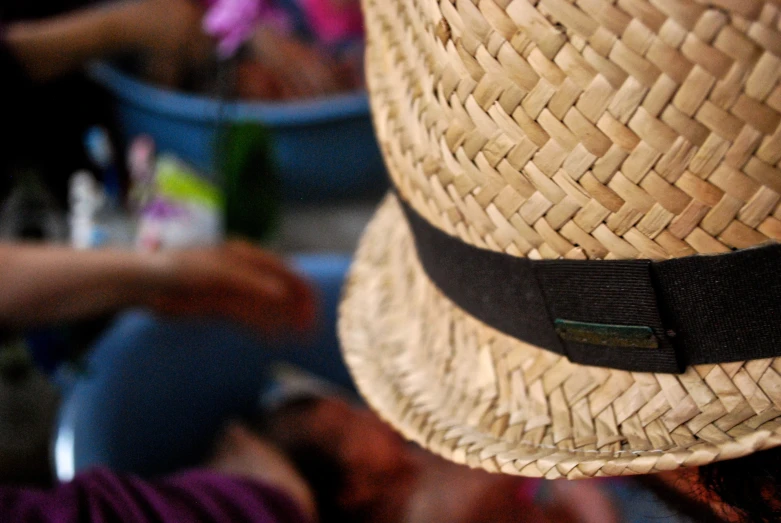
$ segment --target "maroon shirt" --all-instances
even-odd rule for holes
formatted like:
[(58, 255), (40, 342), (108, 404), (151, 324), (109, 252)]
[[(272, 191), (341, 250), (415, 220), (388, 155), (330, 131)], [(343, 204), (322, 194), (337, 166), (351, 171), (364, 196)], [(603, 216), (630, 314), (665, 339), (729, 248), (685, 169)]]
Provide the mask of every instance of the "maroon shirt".
[(131, 475), (117, 475), (101, 467), (80, 474), (72, 481), (47, 490), (12, 488), (0, 488), (0, 522), (66, 523), (71, 522), (107, 523), (124, 522), (173, 522), (310, 523), (294, 501), (281, 491), (254, 480), (219, 474), (206, 470), (193, 470), (155, 481), (147, 481)]

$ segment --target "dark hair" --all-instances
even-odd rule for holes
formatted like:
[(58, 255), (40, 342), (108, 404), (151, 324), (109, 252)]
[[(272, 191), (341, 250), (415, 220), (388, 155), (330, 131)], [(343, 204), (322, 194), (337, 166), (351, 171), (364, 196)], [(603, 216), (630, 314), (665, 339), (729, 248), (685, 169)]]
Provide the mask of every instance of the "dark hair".
[[(650, 490), (668, 507), (672, 510), (674, 514), (685, 516), (698, 523), (724, 523), (724, 519), (716, 513), (712, 507), (707, 503), (686, 495), (680, 492), (672, 486), (662, 481), (653, 474), (637, 476), (635, 479)], [(704, 493), (708, 489), (703, 485), (690, 485), (692, 493)], [(682, 478), (681, 481), (689, 481)]]
[(719, 496), (721, 500), (732, 507), (744, 517), (745, 521), (766, 523), (781, 521), (781, 452), (781, 448), (775, 448), (766, 451), (755, 453), (739, 459), (718, 462), (701, 467), (700, 472), (701, 481), (705, 488)]
[(307, 396), (288, 401), (274, 411), (259, 414), (247, 421), (248, 426), (273, 442), (285, 453), (310, 486), (315, 497), (320, 523), (356, 523), (364, 519), (361, 515), (346, 511), (338, 502), (339, 496), (346, 486), (346, 471), (340, 462), (312, 438), (307, 437), (308, 431), (305, 424), (294, 423), (296, 419), (300, 419), (310, 415), (323, 399), (316, 396)]
[[(747, 523), (768, 523), (781, 521), (781, 448), (775, 448), (736, 459), (717, 462), (700, 467), (698, 474), (699, 484), (693, 486), (694, 492), (711, 493), (735, 511)], [(642, 482), (651, 489), (667, 504), (676, 511), (702, 523), (721, 522), (725, 521), (709, 506), (703, 502), (695, 500), (683, 495), (652, 476), (640, 478)]]

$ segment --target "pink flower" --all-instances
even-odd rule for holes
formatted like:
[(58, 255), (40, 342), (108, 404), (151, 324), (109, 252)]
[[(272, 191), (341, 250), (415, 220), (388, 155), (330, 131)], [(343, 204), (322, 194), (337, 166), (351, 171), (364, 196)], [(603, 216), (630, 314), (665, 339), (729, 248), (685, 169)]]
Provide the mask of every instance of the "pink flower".
[(207, 0), (208, 9), (203, 21), (203, 27), (206, 32), (218, 40), (217, 49), (220, 56), (224, 58), (232, 56), (238, 49), (251, 35), (258, 21), (270, 12), (273, 8), (270, 0)]

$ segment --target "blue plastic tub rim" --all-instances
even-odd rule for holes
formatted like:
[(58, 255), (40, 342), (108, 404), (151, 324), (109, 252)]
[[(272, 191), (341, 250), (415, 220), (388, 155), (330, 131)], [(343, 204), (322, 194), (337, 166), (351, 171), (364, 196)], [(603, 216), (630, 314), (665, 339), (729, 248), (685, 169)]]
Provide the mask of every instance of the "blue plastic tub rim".
[(367, 93), (363, 90), (303, 101), (285, 102), (239, 102), (229, 101), (223, 102), (218, 99), (160, 88), (136, 79), (105, 62), (95, 62), (89, 66), (88, 71), (91, 78), (106, 88), (115, 96), (122, 101), (156, 113), (181, 119), (203, 122), (213, 122), (222, 117), (232, 122), (261, 122), (271, 127), (305, 126), (353, 118), (367, 117), (369, 113), (369, 105)]

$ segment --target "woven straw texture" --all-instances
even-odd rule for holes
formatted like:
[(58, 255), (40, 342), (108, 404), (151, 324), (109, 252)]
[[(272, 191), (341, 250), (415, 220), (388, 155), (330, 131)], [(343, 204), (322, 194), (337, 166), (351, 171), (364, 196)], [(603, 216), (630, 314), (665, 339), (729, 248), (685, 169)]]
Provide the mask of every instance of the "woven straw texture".
[[(717, 254), (781, 239), (781, 1), (747, 0), (363, 0), (368, 30), (367, 70), (377, 133), (396, 190), (430, 223), (474, 246), (537, 259), (669, 258), (700, 253)], [(648, 473), (732, 458), (781, 444), (781, 359), (692, 367), (681, 375), (645, 374), (582, 366), (496, 332), (456, 308), (428, 281), (416, 258), (409, 230), (392, 196), (382, 206), (361, 243), (342, 302), (339, 330), (346, 360), (362, 393), (378, 412), (410, 438), (452, 460), (493, 471), (553, 478)]]
[(781, 238), (781, 129), (781, 40), (778, 4), (747, 0), (720, 0), (721, 9), (711, 9), (691, 0), (577, 0), (542, 0), (535, 6), (527, 0), (400, 1), (366, 2), (372, 45), (373, 102), (380, 138), (396, 185), (417, 210), (438, 227), (477, 246), (535, 258), (663, 258), (698, 253), (717, 253)]

